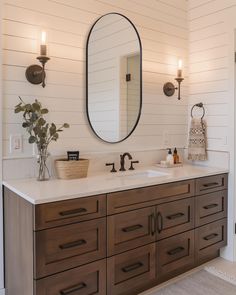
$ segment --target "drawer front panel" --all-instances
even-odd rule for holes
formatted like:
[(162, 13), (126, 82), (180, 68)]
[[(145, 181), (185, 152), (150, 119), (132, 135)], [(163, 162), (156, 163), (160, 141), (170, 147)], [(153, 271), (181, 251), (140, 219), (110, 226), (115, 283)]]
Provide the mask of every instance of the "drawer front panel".
[(147, 207), (147, 202), (149, 202), (149, 205), (155, 205), (164, 201), (160, 199), (165, 198), (166, 202), (171, 198), (175, 199), (186, 198), (194, 195), (194, 182), (192, 179), (187, 181), (177, 182), (155, 186), (141, 188), (119, 192), (108, 194), (107, 201), (107, 206), (108, 214), (110, 215), (140, 208)]
[(109, 216), (107, 224), (108, 228), (108, 255), (117, 254), (149, 243), (155, 241), (155, 207), (146, 208), (125, 213)]
[(208, 260), (208, 257), (211, 257), (211, 254), (218, 250), (227, 244), (227, 219), (224, 219), (217, 221), (204, 226), (200, 227), (195, 230), (195, 235), (196, 253), (197, 263), (201, 263)]
[(41, 231), (35, 233), (36, 243), (36, 278), (40, 278), (45, 276), (90, 262), (106, 257), (106, 222), (105, 218), (95, 220), (79, 223)]
[(83, 221), (96, 218), (101, 217), (106, 215), (106, 195), (100, 195), (98, 196), (88, 197), (50, 203), (36, 205), (35, 212), (35, 229), (39, 230), (72, 223)]
[(195, 202), (195, 223), (197, 227), (226, 217), (227, 215), (227, 190), (216, 192), (209, 194), (205, 195), (196, 197)]
[(74, 294), (79, 295), (106, 295), (106, 260), (95, 262), (87, 265), (70, 270), (42, 279), (35, 281), (35, 289), (37, 295), (70, 295)]
[(167, 203), (157, 206), (157, 239), (159, 240), (173, 235), (179, 233), (192, 229), (194, 226), (194, 198), (190, 198)]
[(107, 270), (108, 277), (107, 294), (111, 295), (126, 294), (131, 294), (135, 293), (143, 287), (151, 283), (155, 278), (156, 269), (155, 268), (155, 243), (133, 250), (108, 258), (107, 262), (108, 272)]
[(221, 174), (223, 175), (218, 175), (212, 176), (196, 179), (196, 195), (200, 195), (205, 194), (216, 191), (227, 189), (227, 183), (228, 179), (227, 174)]
[(192, 230), (161, 241), (157, 242), (157, 273), (160, 280), (169, 278), (182, 272), (188, 269), (194, 265), (194, 231)]

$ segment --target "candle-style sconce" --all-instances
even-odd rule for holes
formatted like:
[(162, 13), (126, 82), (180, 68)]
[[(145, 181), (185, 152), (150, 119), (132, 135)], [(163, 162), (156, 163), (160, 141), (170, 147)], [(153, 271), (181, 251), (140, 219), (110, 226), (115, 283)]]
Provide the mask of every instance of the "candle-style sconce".
[(36, 64), (32, 65), (31, 65), (26, 69), (26, 73), (25, 73), (27, 80), (31, 83), (36, 85), (41, 84), (42, 84), (42, 88), (46, 86), (45, 81), (46, 78), (45, 65), (50, 59), (47, 55), (46, 35), (46, 32), (42, 32), (40, 50), (40, 56), (37, 57), (37, 58), (40, 62), (43, 65), (41, 66)]
[(182, 99), (181, 98), (180, 93), (180, 88), (181, 82), (185, 79), (182, 76), (182, 61), (181, 58), (178, 62), (177, 78), (176, 76), (175, 80), (177, 81), (178, 85), (178, 87), (174, 87), (176, 86), (171, 82), (168, 82), (164, 84), (163, 89), (164, 94), (169, 97), (174, 95), (176, 89), (177, 91), (178, 89), (178, 100)]

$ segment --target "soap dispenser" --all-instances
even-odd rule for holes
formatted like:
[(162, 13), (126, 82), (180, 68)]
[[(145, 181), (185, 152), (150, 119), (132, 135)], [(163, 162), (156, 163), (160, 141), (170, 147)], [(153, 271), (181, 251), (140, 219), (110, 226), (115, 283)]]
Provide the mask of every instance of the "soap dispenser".
[(179, 156), (176, 148), (175, 148), (173, 153), (174, 163), (174, 164), (178, 164), (179, 162)]
[(174, 160), (171, 149), (169, 147), (168, 152), (166, 159), (166, 162), (171, 165), (175, 164), (174, 163)]

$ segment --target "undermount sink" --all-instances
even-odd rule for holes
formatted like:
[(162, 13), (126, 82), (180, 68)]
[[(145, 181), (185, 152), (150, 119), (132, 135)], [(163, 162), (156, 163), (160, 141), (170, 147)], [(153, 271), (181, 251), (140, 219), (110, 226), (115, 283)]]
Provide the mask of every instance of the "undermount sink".
[(128, 179), (143, 178), (147, 178), (160, 177), (167, 176), (168, 174), (168, 173), (152, 170), (145, 170), (143, 171), (136, 171), (132, 173), (132, 172), (128, 174), (118, 175), (116, 176), (119, 177), (125, 178)]

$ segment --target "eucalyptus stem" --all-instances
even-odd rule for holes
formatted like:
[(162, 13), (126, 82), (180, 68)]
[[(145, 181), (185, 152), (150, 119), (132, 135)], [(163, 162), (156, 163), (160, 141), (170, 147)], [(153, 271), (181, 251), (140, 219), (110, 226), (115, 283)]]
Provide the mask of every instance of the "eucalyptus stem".
[(43, 181), (46, 177), (46, 172), (49, 178), (49, 170), (46, 163), (48, 156), (48, 145), (53, 141), (57, 141), (59, 137), (59, 132), (63, 132), (63, 128), (69, 128), (69, 124), (65, 123), (58, 128), (56, 126), (54, 123), (49, 123), (45, 120), (44, 115), (48, 114), (49, 112), (47, 108), (43, 108), (40, 102), (36, 99), (32, 104), (28, 103), (25, 103), (21, 97), (19, 97), (20, 103), (16, 105), (14, 110), (16, 114), (22, 112), (23, 112), (23, 120), (22, 127), (29, 133), (29, 137), (28, 142), (31, 144), (36, 144), (38, 149), (39, 175), (38, 179)]

